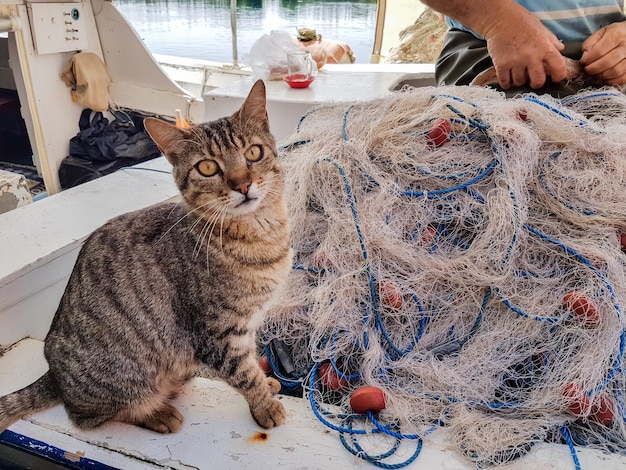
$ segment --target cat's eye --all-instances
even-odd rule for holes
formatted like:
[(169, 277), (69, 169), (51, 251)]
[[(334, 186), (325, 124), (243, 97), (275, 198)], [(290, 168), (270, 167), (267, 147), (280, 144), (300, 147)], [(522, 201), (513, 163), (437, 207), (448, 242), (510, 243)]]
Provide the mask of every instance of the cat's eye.
[(203, 160), (196, 164), (196, 170), (202, 175), (206, 177), (213, 176), (219, 172), (219, 167), (215, 160)]
[(246, 151), (244, 155), (247, 161), (252, 162), (256, 162), (260, 161), (263, 157), (263, 148), (259, 145), (251, 145)]

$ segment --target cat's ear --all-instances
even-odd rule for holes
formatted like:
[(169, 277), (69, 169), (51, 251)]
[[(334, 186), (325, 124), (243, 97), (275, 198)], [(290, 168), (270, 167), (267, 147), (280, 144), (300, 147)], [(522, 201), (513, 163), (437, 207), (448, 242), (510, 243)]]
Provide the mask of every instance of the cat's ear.
[(146, 130), (170, 163), (174, 164), (172, 154), (173, 150), (177, 148), (182, 141), (188, 138), (187, 132), (171, 124), (156, 118), (149, 117), (144, 120), (144, 126)]
[(239, 111), (238, 111), (241, 121), (245, 123), (250, 120), (261, 123), (264, 127), (269, 133), (269, 121), (266, 108), (266, 90), (264, 82), (261, 80), (257, 80), (254, 84), (248, 96)]

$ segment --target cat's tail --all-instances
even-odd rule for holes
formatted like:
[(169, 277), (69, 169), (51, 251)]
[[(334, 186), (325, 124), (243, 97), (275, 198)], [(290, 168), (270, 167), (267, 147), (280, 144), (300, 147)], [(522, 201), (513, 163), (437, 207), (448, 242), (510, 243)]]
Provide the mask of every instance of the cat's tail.
[(15, 422), (24, 417), (39, 410), (48, 408), (61, 401), (58, 391), (50, 372), (47, 372), (35, 382), (22, 389), (0, 398), (0, 432), (2, 432)]

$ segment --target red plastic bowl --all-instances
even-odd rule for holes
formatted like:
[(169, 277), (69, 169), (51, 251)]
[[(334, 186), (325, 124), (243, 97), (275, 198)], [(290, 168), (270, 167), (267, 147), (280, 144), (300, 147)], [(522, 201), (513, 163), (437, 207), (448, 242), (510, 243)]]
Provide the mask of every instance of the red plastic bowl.
[(305, 88), (309, 86), (313, 82), (315, 78), (314, 76), (310, 76), (307, 78), (305, 78), (305, 75), (292, 75), (284, 77), (284, 81), (288, 83), (290, 87), (295, 88)]

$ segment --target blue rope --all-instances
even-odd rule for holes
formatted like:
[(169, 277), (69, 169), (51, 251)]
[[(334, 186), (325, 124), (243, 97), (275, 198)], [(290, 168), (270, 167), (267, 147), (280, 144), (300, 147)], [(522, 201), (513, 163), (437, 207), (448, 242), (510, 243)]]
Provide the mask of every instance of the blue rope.
[(603, 92), (583, 94), (576, 94), (564, 97), (559, 101), (564, 105), (568, 105), (582, 101), (591, 99), (607, 97), (608, 98), (622, 98), (623, 100), (624, 95), (618, 92), (609, 92)]
[[(365, 460), (374, 461), (386, 459), (394, 454), (400, 446), (401, 440), (397, 438), (394, 442), (394, 444), (391, 449), (383, 453), (375, 455), (372, 455), (366, 452), (359, 443), (355, 434), (351, 434), (354, 447), (354, 449), (358, 451), (358, 455)], [(352, 423), (357, 418), (364, 418), (360, 414), (359, 416), (349, 415), (344, 420), (348, 425), (349, 429), (353, 429)], [(344, 446), (355, 455), (349, 447), (345, 438), (345, 433), (340, 433), (340, 438)]]
[(336, 425), (325, 418), (324, 415), (331, 416), (336, 416), (343, 419), (349, 415), (345, 414), (341, 414), (337, 415), (324, 410), (320, 406), (316, 401), (314, 397), (316, 389), (315, 384), (316, 376), (317, 378), (319, 364), (315, 363), (312, 368), (309, 377), (309, 386), (308, 397), (311, 408), (318, 420), (331, 429), (341, 433), (358, 434), (367, 434), (367, 430), (356, 430)]
[[(334, 165), (337, 169), (342, 179), (345, 191), (348, 201), (355, 226), (363, 258), (366, 263), (366, 271), (369, 282), (370, 292), (372, 301), (375, 305), (376, 299), (374, 285), (374, 281), (370, 265), (368, 261), (368, 253), (365, 244), (356, 206), (356, 201), (349, 181), (346, 172), (340, 164), (329, 157), (325, 157), (322, 161), (328, 162)], [(367, 350), (369, 346), (369, 335), (366, 330), (364, 333), (364, 346)], [(368, 307), (365, 311), (364, 320), (365, 325), (369, 324), (369, 311)], [(346, 116), (351, 108), (351, 106), (346, 112)]]
[(301, 126), (304, 120), (312, 114), (317, 111), (317, 108), (313, 108), (305, 112), (305, 114), (300, 118), (298, 123), (296, 127), (296, 133), (299, 133), (300, 131)]
[(296, 378), (291, 378), (283, 376), (280, 371), (280, 365), (273, 352), (269, 346), (269, 344), (265, 344), (264, 349), (265, 355), (276, 379), (280, 382), (281, 386), (288, 390), (296, 389), (302, 385), (302, 377)]
[[(622, 392), (619, 388), (615, 390), (616, 394), (618, 409), (619, 407), (620, 416), (625, 424), (626, 422), (626, 406), (624, 401), (624, 397)], [(621, 372), (624, 373), (623, 369)]]
[(331, 344), (331, 355), (330, 359), (331, 365), (338, 376), (339, 377), (346, 380), (356, 380), (361, 378), (361, 374), (358, 373), (354, 374), (346, 374), (340, 370), (337, 364), (335, 354), (335, 347), (337, 335), (339, 333), (335, 333), (332, 337)]
[(462, 119), (467, 122), (469, 126), (477, 129), (481, 131), (485, 131), (490, 129), (491, 125), (484, 123), (480, 118), (470, 118), (466, 116), (453, 106), (449, 104), (447, 106), (450, 110), (456, 114)]
[(438, 95), (433, 95), (433, 98), (444, 98), (451, 99), (454, 101), (461, 102), (469, 105), (475, 108), (478, 108), (478, 105), (475, 104), (460, 97), (448, 94), (436, 94)]
[(476, 176), (468, 181), (462, 184), (449, 188), (430, 191), (419, 191), (399, 190), (397, 191), (399, 195), (415, 197), (420, 197), (424, 196), (428, 199), (432, 199), (440, 195), (462, 190), (480, 181), (491, 173), (498, 164), (498, 160), (494, 160)]
[(564, 440), (565, 440), (570, 451), (571, 456), (575, 466), (575, 470), (582, 470), (574, 444), (569, 430), (566, 426), (561, 426), (561, 432), (563, 436)]
[(528, 314), (519, 308), (513, 305), (501, 292), (499, 288), (495, 288), (495, 292), (504, 304), (506, 306), (515, 313), (520, 316), (526, 318), (537, 321), (541, 321), (552, 324), (560, 321), (562, 319), (559, 317), (542, 317)]
[(347, 119), (349, 112), (353, 109), (354, 105), (350, 105), (346, 110), (344, 113), (342, 127), (342, 133), (344, 141), (348, 141), (349, 139), (348, 135), (347, 134)]
[(315, 274), (320, 273), (324, 270), (321, 269), (312, 267), (308, 267), (301, 265), (292, 265), (292, 270), (299, 270), (304, 271)]
[[(407, 467), (417, 459), (421, 452), (423, 444), (423, 440), (418, 440), (416, 448), (413, 454), (408, 459), (403, 462), (393, 464), (389, 464), (379, 461), (383, 459), (377, 459), (378, 456), (371, 456), (365, 452), (356, 440), (354, 435), (352, 435), (352, 441), (356, 448), (352, 448), (347, 442), (342, 432), (340, 438), (342, 443), (347, 450), (354, 455), (372, 464), (377, 467), (385, 469), (393, 470)], [(395, 452), (399, 446), (400, 441), (396, 440), (392, 449)]]
[(376, 418), (374, 414), (371, 410), (367, 410), (366, 414), (369, 419), (374, 425), (379, 432), (389, 435), (398, 439), (403, 439), (416, 440), (421, 439), (421, 436), (416, 434), (403, 434), (392, 430), (391, 428), (396, 426), (385, 426), (380, 423)]
[(416, 294), (412, 294), (411, 298), (416, 302), (421, 317), (418, 332), (413, 341), (403, 350), (397, 347), (389, 336), (386, 328), (382, 319), (381, 311), (378, 307), (378, 303), (377, 301), (374, 309), (375, 315), (375, 325), (380, 332), (387, 343), (396, 354), (395, 356), (390, 356), (393, 359), (404, 356), (413, 350), (423, 335), (428, 320), (424, 313), (422, 305)]
[(437, 179), (444, 180), (458, 180), (463, 177), (476, 173), (476, 169), (467, 164), (460, 163), (456, 166), (464, 167), (468, 169), (466, 170), (457, 172), (456, 174), (437, 174), (426, 168), (415, 164), (414, 168), (421, 173), (426, 176), (430, 176)]
[[(537, 104), (570, 121), (574, 121), (574, 118), (560, 110), (540, 100), (534, 96), (524, 95), (524, 100)], [(579, 120), (579, 125), (585, 125), (587, 124)]]

